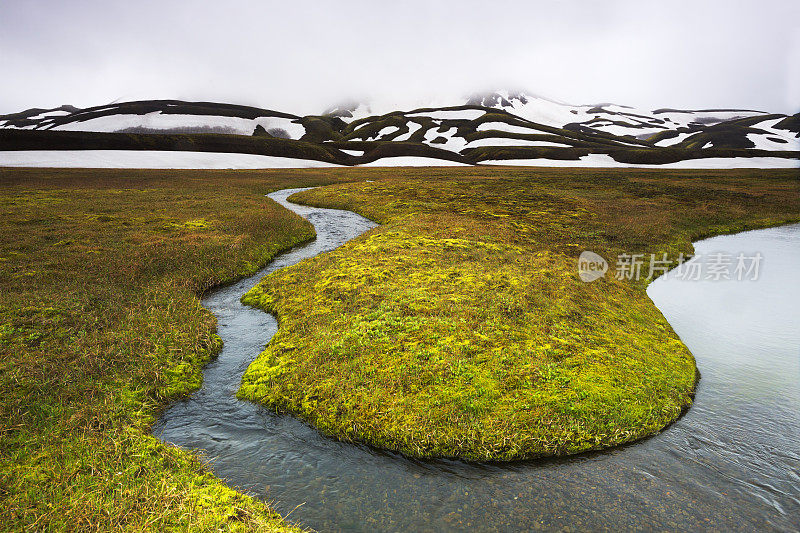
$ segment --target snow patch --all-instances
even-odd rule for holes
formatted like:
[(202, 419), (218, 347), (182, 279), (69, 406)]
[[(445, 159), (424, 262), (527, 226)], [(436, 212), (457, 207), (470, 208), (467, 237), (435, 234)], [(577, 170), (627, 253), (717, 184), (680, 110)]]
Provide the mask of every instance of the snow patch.
[(492, 165), (527, 166), (556, 167), (609, 167), (628, 166), (628, 165), (616, 162), (609, 156), (605, 154), (590, 154), (577, 160), (556, 160), (540, 158), (530, 159), (496, 160), (492, 160), (482, 161), (481, 164)]
[(675, 137), (661, 140), (656, 143), (655, 142), (656, 146), (664, 147), (676, 145), (682, 142), (689, 137), (695, 134), (697, 132), (689, 132), (687, 133), (680, 133)]
[(28, 119), (35, 120), (51, 119), (56, 117), (65, 116), (71, 114), (70, 112), (61, 110), (56, 110), (54, 111), (47, 111), (39, 114), (35, 116), (28, 117)]
[(384, 158), (357, 166), (382, 167), (386, 166), (397, 167), (406, 166), (410, 167), (429, 166), (472, 166), (467, 164), (457, 162), (424, 157), (410, 156), (397, 156)]
[(765, 114), (763, 112), (753, 111), (687, 111), (677, 110), (679, 111), (670, 111), (653, 115), (664, 120), (668, 119), (677, 126), (686, 126), (692, 123), (699, 123), (705, 126), (713, 125), (725, 121), (756, 116)]
[(658, 127), (639, 128), (637, 127), (627, 127), (617, 124), (607, 124), (609, 125), (595, 126), (591, 126), (593, 129), (617, 136), (624, 136), (628, 135), (636, 137), (645, 135), (649, 136), (664, 130), (664, 128)]
[(405, 115), (408, 117), (427, 117), (436, 120), (474, 120), (483, 116), (486, 112), (476, 109), (468, 109), (466, 110), (444, 110), (428, 112), (419, 112)]
[(0, 167), (102, 168), (143, 168), (166, 169), (236, 169), (336, 167), (337, 165), (318, 161), (259, 155), (231, 153), (159, 151), (89, 150), (83, 151), (0, 151)]
[(392, 140), (394, 141), (405, 141), (409, 140), (414, 133), (422, 128), (421, 124), (414, 122), (408, 122), (409, 131), (408, 132), (397, 137)]
[[(466, 146), (467, 142), (463, 137), (456, 136), (457, 128), (453, 127), (443, 133), (439, 133), (438, 128), (434, 128), (427, 130), (423, 141), (427, 143), (431, 146), (459, 153)], [(447, 141), (444, 143), (439, 144), (430, 142), (439, 137), (443, 137)]]
[(400, 129), (396, 126), (386, 126), (379, 131), (377, 135), (378, 138), (389, 135), (398, 131)]
[(747, 139), (753, 142), (756, 149), (779, 151), (796, 151), (800, 150), (800, 139), (792, 138), (788, 138), (783, 135), (770, 133), (766, 134), (750, 133), (747, 135)]
[(247, 119), (236, 117), (206, 115), (162, 114), (160, 110), (142, 115), (120, 114), (103, 116), (84, 121), (76, 121), (54, 127), (54, 130), (100, 132), (114, 132), (136, 127), (161, 130), (167, 130), (177, 128), (211, 127), (231, 129), (242, 135), (251, 135), (258, 124), (266, 129), (281, 128), (287, 131), (292, 139), (298, 139), (305, 134), (305, 129), (301, 124), (295, 123), (291, 119), (278, 117), (259, 117), (255, 119)]
[(547, 141), (539, 141), (523, 139), (516, 139), (500, 137), (494, 137), (492, 138), (484, 138), (475, 140), (467, 143), (466, 147), (497, 146), (523, 146), (527, 147), (531, 146), (538, 147), (558, 147), (571, 148), (572, 146), (567, 144)]
[(659, 166), (663, 168), (700, 169), (724, 169), (747, 168), (800, 168), (800, 160), (774, 157), (736, 157), (734, 158), (706, 158), (681, 161)]
[(486, 122), (479, 125), (476, 129), (478, 131), (485, 131), (492, 130), (503, 131), (511, 133), (518, 133), (525, 134), (538, 133), (539, 131), (533, 128), (522, 127), (515, 125), (511, 125), (504, 122)]
[(620, 163), (614, 160), (607, 154), (590, 154), (578, 160), (565, 161), (544, 159), (506, 160), (490, 160), (481, 162), (481, 164), (492, 165), (527, 166), (556, 167), (617, 167), (695, 169), (723, 169), (746, 168), (800, 168), (800, 160), (771, 157), (758, 157), (748, 158), (744, 157), (730, 158), (707, 158), (687, 160), (659, 165), (651, 165)]
[[(520, 100), (512, 100), (512, 107), (504, 107), (503, 109), (513, 114), (530, 121), (549, 126), (561, 128), (568, 123), (584, 121), (591, 116), (586, 114), (585, 109), (555, 102), (547, 99), (529, 96), (526, 97), (527, 103), (523, 104)], [(508, 99), (511, 96), (505, 91), (500, 91), (501, 95)], [(578, 113), (572, 113), (573, 109)]]

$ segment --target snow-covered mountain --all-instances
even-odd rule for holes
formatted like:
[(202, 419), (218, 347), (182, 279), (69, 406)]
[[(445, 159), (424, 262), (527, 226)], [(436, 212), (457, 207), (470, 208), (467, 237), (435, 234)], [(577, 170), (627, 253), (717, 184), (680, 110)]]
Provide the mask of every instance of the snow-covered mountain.
[(295, 122), (299, 117), (295, 115), (245, 106), (199, 102), (165, 101), (143, 101), (122, 103), (84, 109), (67, 106), (46, 110), (37, 108), (10, 115), (0, 115), (0, 128), (12, 128), (38, 130), (138, 133), (214, 133), (251, 135), (259, 125), (268, 132), (273, 129), (281, 137), (299, 139), (305, 132), (304, 128)]
[(306, 159), (346, 165), (387, 162), (392, 158), (409, 157), (469, 164), (483, 163), (538, 164), (555, 161), (570, 162), (596, 160), (606, 164), (665, 164), (688, 160), (746, 158), (771, 158), (780, 166), (796, 166), (800, 152), (800, 114), (790, 116), (759, 111), (726, 109), (696, 110), (661, 109), (645, 110), (614, 104), (572, 105), (533, 95), (503, 90), (457, 99), (449, 107), (440, 105), (402, 110), (356, 102), (336, 106), (319, 115), (304, 116), (240, 105), (169, 100), (129, 102), (84, 109), (65, 106), (54, 109), (33, 109), (0, 117), (0, 151), (23, 149), (108, 149), (216, 151)]

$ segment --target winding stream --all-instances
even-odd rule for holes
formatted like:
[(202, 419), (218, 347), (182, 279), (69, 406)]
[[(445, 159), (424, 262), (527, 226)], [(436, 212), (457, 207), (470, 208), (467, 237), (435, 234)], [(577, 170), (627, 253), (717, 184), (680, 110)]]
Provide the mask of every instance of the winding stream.
[(208, 293), (202, 303), (219, 318), (219, 333), (225, 343), (221, 356), (205, 368), (203, 388), (167, 409), (154, 428), (154, 434), (181, 447), (201, 450), (211, 460), (214, 473), (240, 489), (266, 499), (293, 522), (323, 531), (499, 531), (547, 529), (609, 529), (646, 530), (658, 529), (797, 530), (800, 526), (800, 284), (794, 269), (800, 266), (800, 224), (695, 242), (696, 252), (760, 252), (764, 255), (759, 281), (682, 281), (669, 274), (649, 285), (648, 293), (695, 356), (702, 375), (693, 409), (662, 434), (621, 448), (567, 458), (506, 464), (470, 464), (457, 461), (417, 461), (366, 447), (336, 442), (289, 416), (279, 415), (234, 397), (244, 370), (277, 331), (273, 316), (241, 305), (238, 298), (268, 273), (339, 246), (375, 225), (351, 212), (297, 206), (285, 200), (297, 189), (273, 192), (270, 197), (315, 224), (318, 240), (283, 254), (253, 277)]

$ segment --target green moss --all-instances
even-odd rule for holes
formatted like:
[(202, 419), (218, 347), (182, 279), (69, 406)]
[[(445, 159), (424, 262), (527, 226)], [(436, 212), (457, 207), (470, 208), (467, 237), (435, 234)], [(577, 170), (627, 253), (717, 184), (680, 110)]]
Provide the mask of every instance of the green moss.
[(172, 223), (171, 226), (177, 228), (197, 229), (201, 228), (205, 228), (209, 227), (210, 223), (205, 219), (202, 218), (198, 219), (190, 220), (180, 223)]
[(733, 231), (743, 224), (762, 225), (800, 218), (800, 197), (795, 173), (771, 173), (769, 179), (753, 173), (677, 174), (667, 172), (492, 169), (494, 170), (402, 170), (402, 176), (375, 182), (340, 185), (300, 193), (292, 199), (314, 205), (355, 210), (384, 225), (337, 250), (270, 275), (242, 299), (279, 315), (279, 334), (245, 373), (239, 396), (303, 417), (321, 430), (338, 438), (363, 442), (420, 457), (440, 456), (500, 460), (567, 454), (625, 443), (660, 431), (690, 406), (697, 376), (693, 358), (646, 295), (646, 282), (619, 281), (610, 276), (587, 285), (578, 279), (576, 265), (579, 252), (589, 249), (611, 259), (620, 253), (691, 253), (691, 237), (707, 231)]
[(293, 530), (265, 504), (224, 486), (196, 456), (159, 442), (148, 433), (155, 415), (167, 402), (194, 391), (202, 384), (202, 368), (221, 348), (214, 317), (200, 306), (199, 293), (212, 286), (250, 274), (283, 249), (313, 237), (312, 226), (264, 197), (265, 193), (279, 188), (330, 183), (345, 176), (336, 172), (272, 171), (225, 171), (0, 169), (0, 257), (5, 258), (0, 274), (0, 530)]

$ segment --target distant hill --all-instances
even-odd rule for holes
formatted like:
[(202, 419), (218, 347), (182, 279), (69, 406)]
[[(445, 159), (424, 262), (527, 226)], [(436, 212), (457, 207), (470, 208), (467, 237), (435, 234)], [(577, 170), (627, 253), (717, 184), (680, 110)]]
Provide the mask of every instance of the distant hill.
[(143, 150), (239, 153), (285, 157), (344, 165), (373, 163), (400, 157), (469, 164), (500, 163), (537, 165), (544, 161), (596, 161), (655, 165), (702, 158), (776, 158), (800, 161), (800, 114), (790, 116), (754, 110), (718, 109), (698, 110), (660, 109), (648, 111), (615, 104), (571, 105), (519, 92), (501, 91), (474, 95), (445, 107), (429, 107), (372, 114), (368, 105), (355, 103), (334, 107), (319, 115), (299, 116), (288, 113), (232, 104), (163, 100), (128, 102), (83, 109), (67, 106), (51, 109), (36, 109), (0, 116), (0, 150)]

